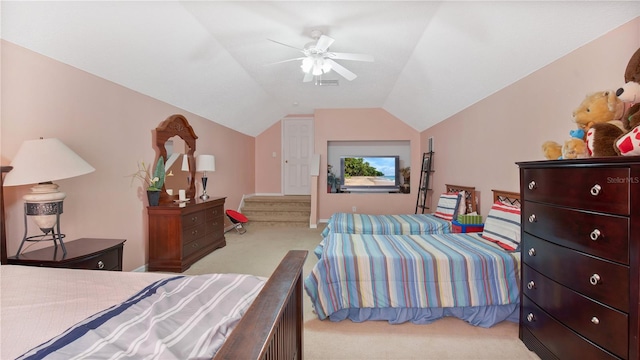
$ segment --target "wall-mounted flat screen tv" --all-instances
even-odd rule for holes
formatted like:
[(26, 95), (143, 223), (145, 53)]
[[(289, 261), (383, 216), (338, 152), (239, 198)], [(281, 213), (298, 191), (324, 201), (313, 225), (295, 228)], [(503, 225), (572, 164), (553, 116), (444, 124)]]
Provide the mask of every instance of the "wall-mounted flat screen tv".
[(400, 175), (399, 177), (400, 163), (399, 156), (342, 156), (340, 160), (340, 173), (341, 191), (348, 191), (355, 192), (359, 191), (368, 192), (373, 192), (377, 191), (384, 192), (395, 191), (399, 189), (400, 183)]

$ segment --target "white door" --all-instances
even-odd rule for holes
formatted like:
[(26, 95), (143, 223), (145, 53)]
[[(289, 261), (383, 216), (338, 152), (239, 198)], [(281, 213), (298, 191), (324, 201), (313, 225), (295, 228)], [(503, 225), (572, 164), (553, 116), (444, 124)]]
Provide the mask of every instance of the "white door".
[(283, 177), (283, 193), (286, 195), (309, 195), (311, 190), (310, 187), (310, 165), (313, 152), (313, 119), (285, 119), (283, 122)]

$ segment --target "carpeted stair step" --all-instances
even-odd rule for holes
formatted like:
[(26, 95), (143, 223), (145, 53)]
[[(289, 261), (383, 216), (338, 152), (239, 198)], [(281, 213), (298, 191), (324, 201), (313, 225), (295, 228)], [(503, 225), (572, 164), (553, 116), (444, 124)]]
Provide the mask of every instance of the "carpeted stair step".
[(310, 208), (310, 196), (256, 196), (244, 199), (244, 205), (241, 212), (248, 218), (250, 223), (257, 223), (276, 226), (280, 225), (287, 226), (305, 227), (309, 226)]

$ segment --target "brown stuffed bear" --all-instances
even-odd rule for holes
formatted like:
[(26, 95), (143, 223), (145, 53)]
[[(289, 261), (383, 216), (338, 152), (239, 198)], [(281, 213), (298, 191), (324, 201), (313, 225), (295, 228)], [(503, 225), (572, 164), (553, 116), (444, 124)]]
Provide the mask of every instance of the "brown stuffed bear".
[[(617, 155), (612, 145), (614, 141), (628, 130), (619, 119), (622, 117), (624, 110), (624, 104), (616, 95), (614, 91), (600, 91), (589, 94), (573, 112), (572, 115), (578, 129), (571, 131), (572, 138), (566, 142), (564, 146), (576, 145), (576, 142), (574, 133), (581, 133), (585, 135), (582, 138), (587, 146), (587, 156), (613, 156)], [(552, 141), (547, 141), (542, 146), (543, 151), (545, 158), (549, 160), (563, 159), (563, 145)], [(590, 130), (596, 125), (598, 125), (595, 131)], [(590, 134), (592, 138), (586, 138)]]
[(621, 119), (624, 112), (624, 104), (616, 95), (615, 91), (600, 91), (588, 95), (578, 107), (573, 112), (573, 117), (575, 122), (578, 127), (586, 132), (595, 124), (600, 123), (605, 123), (613, 120), (617, 120)]
[(628, 122), (621, 120), (624, 114), (625, 106), (623, 102), (617, 97), (615, 92), (611, 91), (603, 91), (589, 95), (574, 112), (574, 118), (578, 126), (586, 131), (585, 141), (587, 144), (588, 152), (590, 157), (618, 156), (614, 146), (615, 140), (629, 131)]
[(614, 142), (614, 149), (617, 154), (625, 156), (636, 155), (640, 155), (640, 47), (630, 59), (625, 72), (625, 85), (617, 90), (616, 94), (623, 103), (630, 106), (626, 116), (628, 120), (628, 126), (631, 130), (617, 138)]

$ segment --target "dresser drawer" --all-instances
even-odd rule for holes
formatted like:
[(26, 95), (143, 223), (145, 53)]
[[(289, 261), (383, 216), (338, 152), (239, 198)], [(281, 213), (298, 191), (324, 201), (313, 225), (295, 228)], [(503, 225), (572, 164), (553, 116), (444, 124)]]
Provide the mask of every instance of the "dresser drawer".
[[(206, 248), (210, 247), (216, 242), (216, 238), (211, 235), (205, 235), (207, 236), (202, 236), (190, 242), (184, 244), (183, 249), (183, 257), (188, 258), (193, 255), (201, 251)], [(202, 253), (197, 255), (203, 255)]]
[(551, 280), (523, 264), (523, 293), (553, 317), (583, 336), (596, 343), (614, 354), (624, 358), (628, 357), (628, 314), (616, 310), (598, 303)]
[(629, 265), (629, 217), (602, 214), (525, 201), (523, 208), (523, 227), (526, 232), (549, 241), (587, 253), (610, 260)]
[(629, 215), (630, 211), (629, 196), (630, 168), (619, 168), (613, 167), (602, 169), (585, 167), (571, 168), (566, 168), (524, 169), (522, 172), (523, 198), (527, 200), (609, 213), (623, 215)]
[(552, 317), (544, 311), (526, 296), (523, 296), (521, 325), (525, 327), (550, 351), (560, 359), (577, 359), (584, 360), (599, 359), (606, 360), (619, 359), (617, 357), (582, 337)]
[(204, 222), (200, 223), (200, 224), (183, 229), (183, 243), (186, 244), (206, 235), (206, 224)]
[(115, 248), (111, 250), (97, 255), (92, 257), (86, 258), (79, 261), (68, 264), (68, 267), (73, 268), (79, 269), (98, 270), (121, 270), (120, 256), (120, 252), (121, 248)]
[(542, 240), (528, 234), (523, 233), (522, 262), (555, 281), (589, 297), (625, 312), (629, 312), (629, 267), (590, 256), (577, 251)]
[(206, 215), (205, 211), (200, 211), (191, 213), (183, 215), (182, 214), (182, 219), (181, 221), (183, 228), (187, 228), (193, 226), (199, 225), (204, 223), (205, 221)]
[(223, 206), (217, 206), (206, 210), (206, 217), (207, 221), (210, 220), (224, 217), (224, 210)]

